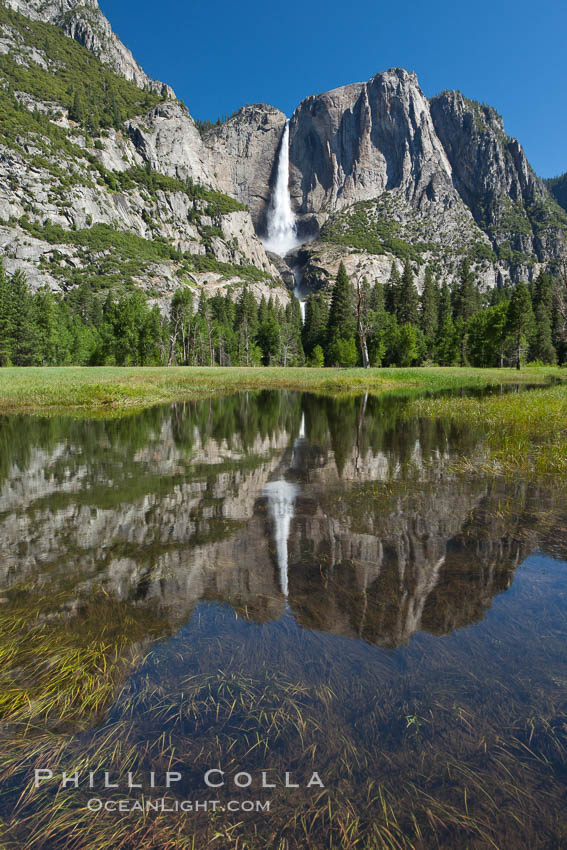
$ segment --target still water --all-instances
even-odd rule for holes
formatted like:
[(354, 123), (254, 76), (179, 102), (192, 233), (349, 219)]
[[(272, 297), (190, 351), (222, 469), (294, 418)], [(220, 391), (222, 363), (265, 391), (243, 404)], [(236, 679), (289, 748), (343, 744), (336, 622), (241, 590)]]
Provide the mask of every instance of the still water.
[(0, 421), (0, 844), (7, 848), (342, 848), (559, 848), (567, 846), (567, 494), (563, 482), (497, 478), (457, 471), (463, 456), (480, 469), (485, 453), (482, 423), (466, 429), (413, 415), (409, 400), (393, 396), (338, 399), (288, 392), (263, 392), (183, 404), (115, 419), (4, 417)]

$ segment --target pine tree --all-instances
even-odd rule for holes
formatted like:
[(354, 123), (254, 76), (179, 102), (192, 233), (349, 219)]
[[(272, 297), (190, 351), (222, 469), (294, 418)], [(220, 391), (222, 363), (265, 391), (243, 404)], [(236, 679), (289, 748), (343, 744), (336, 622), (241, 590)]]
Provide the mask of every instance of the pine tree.
[(339, 339), (347, 339), (354, 338), (356, 327), (353, 292), (344, 264), (341, 262), (333, 290), (329, 314), (328, 333), (328, 343), (331, 344)]
[(462, 318), (466, 323), (471, 317), (480, 308), (479, 297), (479, 291), (475, 281), (474, 275), (470, 268), (470, 263), (468, 257), (465, 257), (462, 262), (458, 281), (455, 287), (454, 294), (454, 319)]
[(12, 305), (11, 290), (10, 283), (1, 262), (0, 263), (0, 366), (6, 366), (11, 363), (11, 359), (13, 343), (13, 326)]
[(451, 296), (451, 292), (445, 280), (440, 292), (439, 303), (438, 328), (441, 328), (448, 320), (453, 318)]
[(545, 304), (542, 300), (535, 309), (535, 334), (531, 349), (531, 356), (535, 359), (539, 360), (546, 364), (555, 364), (557, 361), (557, 354), (553, 344), (552, 335), (551, 317)]
[(269, 313), (268, 312), (268, 303), (264, 294), (262, 294), (260, 302), (258, 308), (258, 320), (260, 325), (267, 321)]
[(395, 262), (392, 262), (390, 277), (385, 287), (385, 307), (387, 312), (393, 315), (397, 316), (401, 292), (401, 279)]
[(48, 288), (43, 288), (37, 292), (34, 298), (34, 310), (37, 329), (37, 353), (39, 364), (49, 366), (60, 365), (60, 311), (53, 295)]
[(282, 322), (279, 319), (277, 310), (272, 305), (271, 309), (266, 309), (264, 320), (259, 324), (257, 335), (257, 341), (262, 353), (262, 362), (264, 366), (279, 365), (281, 352), (281, 326)]
[(508, 309), (508, 319), (507, 323), (509, 333), (513, 336), (516, 367), (520, 371), (521, 365), (522, 354), (525, 349), (526, 337), (532, 332), (534, 325), (534, 319), (530, 295), (528, 288), (524, 283), (520, 283), (514, 288)]
[(488, 348), (490, 352), (491, 364), (498, 365), (501, 369), (504, 365), (506, 344), (509, 337), (508, 326), (508, 314), (509, 300), (503, 300), (488, 309), (486, 316), (486, 333)]
[(373, 366), (381, 366), (386, 352), (385, 332), (388, 321), (392, 318), (386, 311), (385, 306), (385, 293), (383, 284), (377, 280), (370, 293), (369, 325), (368, 334), (368, 349), (370, 364)]
[(258, 312), (255, 300), (253, 294), (249, 290), (248, 286), (244, 286), (242, 290), (236, 307), (235, 328), (238, 340), (238, 350), (239, 364), (248, 366), (254, 365), (258, 358), (258, 353), (256, 350), (256, 338), (258, 327)]
[(214, 366), (215, 362), (214, 340), (212, 335), (211, 320), (209, 301), (207, 294), (203, 292), (200, 297), (197, 313), (195, 320), (197, 323), (197, 333), (199, 348), (199, 365)]
[(531, 349), (530, 356), (545, 363), (553, 364), (557, 362), (557, 353), (554, 342), (554, 336), (553, 332), (555, 315), (555, 301), (556, 283), (551, 275), (541, 273), (533, 284), (532, 304), (535, 317), (536, 328)]
[(553, 309), (555, 284), (552, 276), (542, 272), (535, 281), (533, 287), (533, 308), (534, 313), (541, 304), (549, 316), (551, 317)]
[(384, 286), (380, 281), (376, 281), (371, 290), (370, 297), (370, 310), (376, 314), (382, 314), (385, 310), (385, 290)]
[(318, 293), (309, 296), (307, 300), (305, 314), (305, 322), (303, 326), (302, 335), (303, 347), (306, 355), (311, 356), (316, 346), (320, 346), (324, 350), (327, 343), (327, 328), (329, 320), (329, 309), (327, 301), (322, 294)]
[(417, 326), (419, 322), (419, 295), (415, 283), (410, 261), (406, 260), (402, 277), (399, 303), (397, 313), (398, 322), (402, 325), (407, 324), (411, 324)]
[(37, 329), (32, 296), (29, 290), (24, 273), (18, 269), (11, 279), (11, 303), (12, 325), (12, 360), (15, 366), (30, 366), (36, 362), (37, 352)]
[(471, 271), (469, 259), (465, 256), (461, 266), (459, 280), (454, 289), (453, 296), (453, 306), (455, 329), (458, 333), (460, 352), (460, 365), (465, 366), (468, 362), (468, 322), (480, 307), (479, 292), (475, 282), (474, 275)]
[(432, 275), (431, 269), (427, 267), (425, 275), (423, 290), (421, 298), (420, 325), (426, 340), (427, 353), (429, 357), (433, 356), (435, 341), (439, 325), (439, 306), (440, 294), (438, 286)]

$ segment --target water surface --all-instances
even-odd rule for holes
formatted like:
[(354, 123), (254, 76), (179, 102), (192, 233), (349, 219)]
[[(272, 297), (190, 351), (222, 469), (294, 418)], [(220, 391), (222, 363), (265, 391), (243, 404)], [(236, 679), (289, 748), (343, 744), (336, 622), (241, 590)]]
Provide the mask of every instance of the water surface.
[[(565, 817), (567, 656), (567, 502), (563, 483), (458, 474), (454, 462), (464, 455), (480, 468), (486, 453), (481, 422), (469, 429), (412, 416), (406, 400), (394, 396), (335, 399), (288, 392), (261, 392), (162, 408), (114, 420), (8, 417), (0, 419), (0, 617), (2, 708), (0, 813), (7, 847), (276, 847), (557, 848), (567, 845)], [(215, 812), (92, 812), (87, 801), (161, 799), (219, 802)], [(230, 801), (270, 802), (270, 811), (225, 811)], [(203, 776), (210, 769), (224, 770), (225, 786), (207, 789)], [(60, 788), (61, 772), (78, 773), (78, 787)], [(35, 769), (53, 770), (53, 779), (33, 788)], [(163, 788), (167, 771), (181, 773), (170, 789)], [(102, 788), (105, 770), (118, 789)]]

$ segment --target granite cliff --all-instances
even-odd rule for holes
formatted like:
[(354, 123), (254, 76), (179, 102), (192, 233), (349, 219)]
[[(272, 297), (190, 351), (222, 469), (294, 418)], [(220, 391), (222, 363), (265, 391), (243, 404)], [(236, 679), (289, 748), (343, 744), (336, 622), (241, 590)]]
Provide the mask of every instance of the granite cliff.
[(174, 91), (162, 82), (152, 80), (142, 69), (129, 50), (112, 30), (110, 23), (101, 11), (97, 0), (6, 0), (6, 6), (33, 20), (53, 24), (59, 27), (70, 37), (91, 51), (104, 64), (114, 71), (141, 88), (147, 89), (174, 98)]
[[(94, 0), (85, 5), (66, 0), (65, 4), (14, 1), (0, 8), (0, 74), (5, 81), (0, 93), (3, 120), (0, 132), (0, 249), (7, 273), (22, 269), (34, 290), (45, 285), (55, 291), (65, 291), (86, 279), (102, 286), (138, 285), (166, 312), (174, 290), (187, 284), (197, 293), (251, 285), (257, 297), (274, 295), (282, 304), (289, 300), (289, 292), (258, 239), (247, 207), (221, 192), (208, 151), (191, 116), (170, 90), (148, 79), (115, 35)], [(76, 29), (79, 21), (87, 22), (85, 30)]]
[[(301, 253), (307, 282), (323, 285), (332, 279), (341, 260), (345, 260), (350, 274), (386, 279), (393, 260), (412, 257), (418, 277), (428, 262), (448, 276), (453, 276), (464, 253), (468, 253), (476, 268), (478, 279), (487, 287), (506, 279), (532, 279), (542, 267), (552, 265), (565, 253), (567, 218), (544, 182), (535, 175), (519, 142), (506, 135), (501, 117), (493, 109), (467, 99), (457, 92), (446, 92), (429, 101), (421, 91), (416, 75), (397, 68), (378, 74), (366, 83), (358, 83), (306, 98), (295, 110), (290, 122), (290, 192), (300, 234), (317, 241)], [(269, 166), (277, 151), (277, 131), (282, 134), (285, 117), (268, 107), (244, 109), (205, 139), (208, 147), (222, 159), (225, 176), (223, 189), (241, 200), (255, 199), (253, 217), (259, 233), (263, 231), (274, 172)], [(269, 139), (264, 125), (270, 115)], [(242, 140), (247, 139), (244, 155)]]
[[(181, 284), (208, 291), (252, 283), (256, 294), (287, 301), (293, 281), (285, 262), (266, 253), (259, 238), (264, 235), (286, 115), (267, 104), (242, 107), (231, 119), (203, 134), (169, 87), (150, 79), (114, 33), (95, 0), (7, 0), (0, 8), (0, 93), (5, 119), (0, 137), (0, 250), (9, 273), (21, 267), (33, 285), (65, 290), (96, 270), (102, 285), (111, 252), (115, 261), (111, 273), (143, 288), (166, 309), (171, 293)], [(469, 100), (458, 92), (445, 92), (430, 100), (422, 93), (416, 75), (396, 67), (362, 82), (304, 99), (290, 119), (290, 196), (303, 246), (289, 261), (300, 269), (306, 290), (329, 287), (342, 260), (352, 276), (386, 281), (392, 265), (410, 258), (419, 284), (429, 264), (440, 277), (454, 278), (464, 255), (469, 255), (480, 286), (491, 287), (510, 280), (531, 280), (543, 269), (554, 268), (565, 256), (567, 223), (560, 180), (548, 185), (534, 174), (518, 141), (507, 137), (501, 117), (491, 108)], [(103, 240), (91, 238), (93, 228), (106, 228)], [(128, 251), (146, 258), (132, 265)]]

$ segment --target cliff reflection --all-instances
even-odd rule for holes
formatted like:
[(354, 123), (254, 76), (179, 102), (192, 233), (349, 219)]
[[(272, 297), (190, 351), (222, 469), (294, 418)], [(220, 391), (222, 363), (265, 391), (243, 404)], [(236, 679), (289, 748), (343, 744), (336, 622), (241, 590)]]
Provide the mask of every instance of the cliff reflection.
[(554, 526), (565, 523), (565, 504), (552, 490), (453, 474), (450, 467), (457, 454), (480, 460), (484, 451), (480, 433), (404, 416), (404, 399), (363, 397), (338, 400), (286, 392), (265, 392), (175, 406), (113, 421), (39, 420), (11, 416), (0, 421), (0, 589), (7, 599), (25, 583), (29, 593), (53, 596), (52, 617), (77, 617), (82, 601), (101, 588), (112, 597), (160, 616), (165, 634), (189, 619), (199, 600), (226, 602), (257, 623), (279, 619), (287, 609), (301, 626), (360, 639), (386, 647), (404, 646), (418, 630), (442, 635), (482, 619), (496, 595), (511, 586), (516, 568), (534, 549), (554, 550)]

